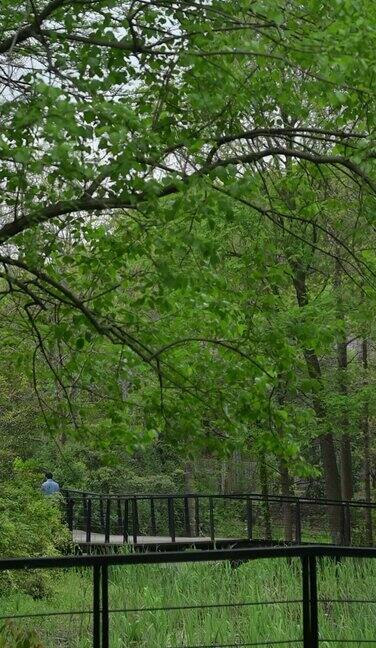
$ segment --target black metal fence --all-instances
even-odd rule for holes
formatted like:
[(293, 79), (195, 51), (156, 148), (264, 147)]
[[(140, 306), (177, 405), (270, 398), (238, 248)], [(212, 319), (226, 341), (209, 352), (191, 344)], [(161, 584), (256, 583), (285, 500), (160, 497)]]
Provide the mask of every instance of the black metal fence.
[(376, 504), (362, 501), (341, 501), (272, 495), (267, 497), (255, 493), (224, 495), (190, 494), (180, 495), (105, 495), (76, 491), (64, 491), (67, 520), (70, 529), (75, 531), (75, 541), (81, 544), (99, 542), (119, 544), (126, 543), (138, 544), (189, 543), (190, 539), (214, 543), (229, 540), (286, 542), (301, 543), (325, 543), (347, 546), (373, 546), (373, 527), (376, 522)]
[[(36, 615), (39, 623), (42, 617), (52, 617), (89, 614), (92, 620), (89, 642), (94, 648), (109, 648), (115, 644), (111, 636), (110, 623), (112, 615), (147, 614), (160, 609), (167, 614), (182, 614), (188, 610), (203, 613), (208, 608), (246, 607), (249, 612), (245, 631), (241, 636), (234, 625), (229, 628), (234, 636), (225, 643), (213, 636), (210, 642), (189, 645), (181, 643), (173, 648), (225, 648), (247, 646), (301, 646), (305, 648), (317, 648), (330, 645), (345, 646), (376, 645), (376, 631), (372, 613), (366, 629), (369, 634), (365, 637), (362, 631), (363, 608), (370, 604), (375, 605), (376, 599), (338, 598), (336, 591), (331, 598), (320, 592), (317, 575), (322, 559), (329, 558), (344, 562), (348, 557), (355, 563), (376, 558), (376, 549), (364, 548), (344, 548), (324, 546), (292, 546), (288, 547), (268, 547), (227, 550), (156, 553), (134, 553), (129, 555), (85, 556), (52, 558), (0, 559), (0, 577), (6, 571), (20, 570), (51, 569), (76, 570), (82, 568), (91, 571), (92, 593), (90, 610), (52, 610), (43, 614), (16, 614), (2, 615), (0, 619), (11, 618), (19, 622)], [(198, 605), (197, 601), (189, 599), (186, 605), (167, 605), (148, 607), (144, 605), (134, 608), (123, 603), (122, 607), (113, 607), (109, 585), (109, 571), (112, 566), (122, 570), (130, 570), (136, 565), (151, 565), (206, 562), (218, 564), (228, 560), (233, 564), (286, 558), (301, 565), (296, 571), (299, 590), (297, 597), (280, 600), (277, 589), (273, 600), (249, 600), (240, 602), (236, 600), (220, 600), (226, 592), (214, 592), (219, 600), (214, 604), (204, 602)], [(257, 607), (273, 607), (286, 604), (295, 606), (298, 611), (293, 626), (294, 636), (281, 638), (281, 627), (270, 622), (270, 638), (249, 639), (249, 631), (255, 618)], [(348, 606), (352, 603), (356, 604), (356, 635), (346, 636), (347, 629), (333, 614), (330, 638), (322, 633), (322, 618), (326, 620), (326, 632), (328, 627), (328, 605)], [(171, 648), (168, 635), (157, 645), (146, 642), (149, 648)], [(118, 637), (116, 646), (139, 645), (133, 641)], [(143, 626), (145, 633), (151, 622), (150, 616)], [(203, 621), (202, 615), (197, 621), (199, 630)], [(150, 577), (150, 588), (154, 582)]]

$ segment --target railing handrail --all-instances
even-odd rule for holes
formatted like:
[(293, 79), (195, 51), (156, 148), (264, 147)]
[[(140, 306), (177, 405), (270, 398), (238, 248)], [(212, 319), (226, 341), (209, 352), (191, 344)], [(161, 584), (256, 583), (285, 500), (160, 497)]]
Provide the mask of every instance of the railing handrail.
[(376, 508), (376, 502), (368, 502), (365, 500), (355, 500), (320, 498), (311, 498), (304, 496), (295, 495), (287, 496), (276, 494), (264, 495), (260, 493), (245, 492), (241, 493), (214, 494), (208, 493), (183, 493), (179, 494), (175, 493), (157, 494), (112, 493), (101, 493), (75, 489), (64, 488), (60, 492), (65, 496), (74, 499), (75, 497), (80, 498), (89, 497), (93, 499), (116, 499), (123, 500), (127, 499), (148, 500), (152, 499), (157, 500), (193, 498), (206, 499), (242, 499), (249, 498), (260, 501), (269, 501), (269, 503), (289, 503), (293, 504), (297, 502), (308, 504), (339, 506), (344, 505), (352, 507)]
[[(92, 606), (89, 612), (92, 616), (92, 648), (110, 648), (110, 614), (121, 610), (110, 608), (109, 567), (140, 564), (217, 562), (225, 560), (232, 561), (247, 561), (259, 559), (288, 558), (296, 558), (300, 560), (301, 587), (302, 597), (290, 602), (301, 604), (301, 624), (303, 635), (300, 639), (293, 639), (294, 644), (299, 643), (304, 648), (319, 648), (320, 640), (320, 617), (318, 613), (318, 605), (321, 601), (318, 594), (317, 559), (324, 558), (376, 558), (376, 548), (352, 547), (340, 547), (332, 545), (297, 545), (281, 547), (255, 547), (240, 549), (225, 549), (221, 550), (155, 553), (136, 553), (125, 555), (101, 555), (54, 557), (40, 557), (0, 559), (0, 571), (5, 570), (67, 568), (89, 568), (92, 573)], [(54, 610), (41, 616), (68, 614)], [(254, 646), (267, 644), (254, 642), (250, 644), (240, 644)], [(369, 640), (360, 639), (358, 643), (374, 643)], [(270, 644), (287, 643), (286, 641), (271, 641)], [(17, 618), (17, 614), (2, 618)], [(291, 601), (276, 601), (269, 601), (275, 603)], [(78, 614), (87, 614), (87, 610)], [(175, 609), (186, 609), (182, 606)], [(71, 614), (77, 614), (75, 610)]]
[(180, 563), (191, 562), (214, 562), (224, 560), (249, 560), (286, 557), (291, 558), (295, 557), (300, 558), (305, 557), (322, 558), (326, 557), (351, 558), (376, 558), (376, 548), (358, 547), (348, 547), (333, 545), (291, 545), (287, 546), (237, 548), (181, 552), (177, 551), (141, 553), (131, 553), (123, 555), (115, 554), (103, 554), (78, 556), (32, 557), (0, 558), (0, 570), (40, 569), (63, 568), (73, 567), (114, 566), (140, 564)]

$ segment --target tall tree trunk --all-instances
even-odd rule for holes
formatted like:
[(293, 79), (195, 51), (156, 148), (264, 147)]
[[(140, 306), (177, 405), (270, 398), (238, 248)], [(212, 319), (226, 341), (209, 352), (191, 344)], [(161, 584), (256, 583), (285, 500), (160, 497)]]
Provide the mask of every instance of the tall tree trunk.
[[(349, 423), (347, 414), (345, 413), (340, 418), (341, 429), (344, 433), (341, 437), (340, 452), (341, 460), (340, 464), (341, 470), (341, 491), (342, 499), (351, 500), (353, 496), (352, 463), (351, 438), (348, 432)], [(337, 345), (338, 378), (339, 390), (340, 394), (345, 397), (347, 396), (347, 382), (346, 378), (347, 364), (347, 340), (341, 340)]]
[(269, 498), (269, 489), (267, 467), (265, 462), (265, 458), (264, 454), (260, 454), (260, 460), (259, 471), (260, 477), (261, 491), (263, 498), (262, 508), (263, 514), (265, 534), (265, 538), (268, 542), (272, 540), (271, 517)]
[[(363, 409), (361, 425), (363, 434), (364, 452), (364, 487), (365, 499), (367, 502), (371, 502), (371, 470), (370, 447), (369, 414), (368, 398), (366, 395)], [(366, 509), (366, 540), (368, 546), (373, 546), (373, 534), (372, 513), (372, 509)], [(365, 388), (367, 385), (368, 355), (368, 344), (367, 339), (362, 339), (362, 362), (364, 374), (363, 385)]]
[[(347, 500), (351, 500), (353, 496), (352, 461), (351, 438), (349, 434), (349, 421), (346, 409), (344, 409), (339, 421), (342, 431), (340, 446), (340, 460), (341, 491), (342, 499)], [(345, 400), (348, 394), (347, 383), (347, 368), (348, 364), (347, 345), (347, 337), (344, 331), (337, 343), (338, 388), (340, 394)], [(335, 282), (338, 319), (344, 323), (344, 312), (342, 294), (342, 269), (337, 257), (335, 265)]]
[[(323, 467), (326, 498), (333, 500), (341, 500), (341, 487), (340, 476), (338, 468), (334, 442), (332, 434), (329, 432), (319, 437), (319, 442)], [(300, 308), (304, 308), (308, 303), (308, 296), (306, 284), (306, 270), (299, 264), (295, 262), (291, 264), (294, 272), (293, 279), (298, 304)], [(341, 537), (342, 522), (341, 517), (341, 509), (338, 505), (329, 507), (329, 519), (333, 543), (340, 543)], [(305, 348), (303, 352), (309, 377), (321, 382), (321, 369), (318, 357), (314, 350)], [(325, 405), (316, 392), (313, 396), (313, 407), (318, 421), (325, 423), (326, 415)]]
[(353, 495), (352, 476), (352, 460), (351, 439), (349, 435), (343, 435), (341, 439), (341, 445), (340, 449), (341, 455), (341, 492), (343, 500), (351, 500)]
[[(292, 505), (287, 502), (283, 504), (283, 515), (284, 537), (285, 541), (290, 542), (293, 540), (293, 514)], [(282, 459), (280, 462), (280, 469), (281, 491), (282, 496), (287, 497), (292, 496), (292, 482), (286, 462)]]

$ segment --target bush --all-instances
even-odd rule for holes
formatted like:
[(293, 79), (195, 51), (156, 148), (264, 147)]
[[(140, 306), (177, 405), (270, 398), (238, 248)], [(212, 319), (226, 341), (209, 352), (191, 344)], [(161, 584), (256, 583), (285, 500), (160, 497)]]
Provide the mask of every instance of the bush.
[[(14, 465), (12, 481), (5, 481), (0, 483), (0, 557), (47, 556), (56, 556), (67, 550), (70, 545), (70, 534), (63, 521), (62, 510), (60, 503), (60, 496), (48, 497), (43, 496), (40, 490), (40, 478), (27, 463), (17, 460)], [(25, 572), (5, 572), (0, 574), (1, 591), (9, 593), (14, 587), (28, 593), (37, 598), (44, 596), (49, 592), (52, 579), (52, 575), (46, 572), (33, 570)]]

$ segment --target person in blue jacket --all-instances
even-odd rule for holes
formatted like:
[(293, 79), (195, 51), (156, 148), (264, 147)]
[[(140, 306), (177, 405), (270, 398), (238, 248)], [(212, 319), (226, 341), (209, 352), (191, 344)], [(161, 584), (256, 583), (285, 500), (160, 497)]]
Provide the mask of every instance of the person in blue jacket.
[(42, 493), (46, 495), (51, 495), (60, 491), (60, 487), (58, 483), (54, 481), (52, 473), (48, 472), (45, 476), (46, 478), (41, 487)]

